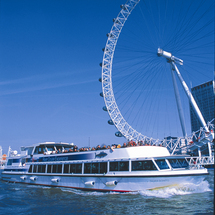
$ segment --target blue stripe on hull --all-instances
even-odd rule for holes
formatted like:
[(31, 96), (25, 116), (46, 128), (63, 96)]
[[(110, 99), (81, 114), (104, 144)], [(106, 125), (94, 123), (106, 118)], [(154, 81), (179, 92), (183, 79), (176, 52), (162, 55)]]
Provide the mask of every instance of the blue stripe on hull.
[(84, 154), (77, 154), (67, 155), (69, 154), (65, 155), (59, 155), (59, 154), (55, 156), (51, 155), (53, 156), (48, 156), (48, 155), (41, 157), (37, 158), (33, 157), (34, 158), (29, 158), (28, 157), (27, 162), (43, 162), (64, 161), (81, 160), (87, 160), (94, 159), (96, 155), (96, 153), (88, 153)]

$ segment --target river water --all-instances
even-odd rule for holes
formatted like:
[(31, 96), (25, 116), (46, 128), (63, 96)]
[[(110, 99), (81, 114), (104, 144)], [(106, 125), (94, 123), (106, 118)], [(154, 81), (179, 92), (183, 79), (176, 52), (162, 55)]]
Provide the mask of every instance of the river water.
[(206, 179), (206, 180), (197, 185), (193, 184), (186, 184), (180, 187), (174, 187), (151, 191), (128, 193), (105, 193), (80, 191), (72, 189), (43, 187), (19, 184), (7, 183), (0, 181), (0, 214), (26, 214), (24, 215), (33, 214), (109, 214), (142, 214), (146, 215), (153, 214), (166, 214), (164, 215), (173, 214), (206, 215), (213, 214), (214, 210), (214, 170), (209, 170), (209, 174)]

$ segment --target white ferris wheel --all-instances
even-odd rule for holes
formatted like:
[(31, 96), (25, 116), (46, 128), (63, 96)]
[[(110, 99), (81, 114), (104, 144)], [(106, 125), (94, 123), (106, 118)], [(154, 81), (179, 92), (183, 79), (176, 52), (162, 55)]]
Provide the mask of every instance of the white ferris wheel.
[[(214, 63), (214, 9), (214, 0), (203, 1), (199, 0), (194, 1), (188, 0), (163, 0), (153, 1), (147, 0), (140, 2), (140, 0), (128, 0), (124, 5), (120, 5), (121, 9), (117, 17), (113, 19), (113, 25), (110, 31), (107, 35), (107, 40), (101, 65), (102, 69), (102, 76), (100, 80), (102, 84), (102, 93), (99, 94), (104, 98), (105, 105), (102, 110), (107, 111), (110, 117), (109, 124), (114, 125), (118, 131), (114, 134), (119, 137), (123, 136), (128, 140), (151, 142), (149, 143), (153, 145), (160, 143), (160, 138), (158, 131), (164, 129), (169, 130), (174, 127), (180, 127), (179, 135), (186, 136), (188, 132), (186, 127), (190, 120), (189, 113), (184, 113), (182, 109), (189, 109), (189, 103), (193, 106), (201, 123), (203, 128), (208, 131), (206, 123), (189, 89), (194, 84), (200, 84), (213, 78), (212, 74)], [(166, 136), (178, 135), (178, 133), (168, 133), (167, 131)], [(187, 95), (186, 99), (180, 97), (181, 94)], [(183, 73), (183, 78), (177, 66), (178, 65)], [(177, 116), (172, 116), (172, 112), (177, 113)], [(170, 115), (168, 120), (166, 115)], [(173, 101), (172, 96), (176, 97)], [(167, 118), (168, 122), (164, 122)]]

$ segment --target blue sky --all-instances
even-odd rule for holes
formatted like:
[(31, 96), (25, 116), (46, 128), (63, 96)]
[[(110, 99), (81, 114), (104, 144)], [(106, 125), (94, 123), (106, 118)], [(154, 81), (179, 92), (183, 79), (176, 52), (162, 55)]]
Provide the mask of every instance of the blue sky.
[[(80, 146), (94, 146), (98, 144), (106, 144), (121, 143), (126, 140), (113, 136), (116, 131), (115, 127), (107, 124), (109, 117), (102, 109), (104, 105), (103, 99), (98, 95), (101, 91), (101, 84), (98, 80), (101, 75), (101, 68), (99, 64), (102, 60), (103, 54), (102, 49), (105, 45), (107, 39), (106, 35), (110, 30), (113, 24), (112, 19), (116, 17), (120, 10), (120, 5), (124, 4), (124, 0), (96, 0), (92, 1), (46, 0), (24, 0), (20, 1), (12, 0), (0, 0), (0, 121), (0, 143), (5, 153), (10, 145), (14, 149), (39, 142), (52, 141), (72, 142)], [(195, 85), (213, 78), (212, 72), (211, 51), (206, 68), (207, 72), (198, 73), (194, 79), (188, 80)], [(154, 8), (154, 12), (162, 6), (160, 0), (158, 5)], [(124, 41), (123, 34), (119, 49)], [(153, 30), (152, 24), (148, 27)], [(186, 10), (182, 10), (185, 15)], [(194, 14), (191, 9), (190, 14)], [(118, 56), (116, 52), (116, 61)], [(142, 30), (146, 31), (147, 27)], [(204, 18), (201, 22), (205, 22)]]

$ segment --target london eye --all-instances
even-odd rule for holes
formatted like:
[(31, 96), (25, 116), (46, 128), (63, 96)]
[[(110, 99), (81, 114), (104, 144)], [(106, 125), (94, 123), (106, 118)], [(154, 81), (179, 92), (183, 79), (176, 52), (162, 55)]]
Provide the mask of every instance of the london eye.
[[(105, 105), (102, 109), (108, 112), (110, 118), (107, 122), (111, 125), (115, 125), (117, 129), (116, 136), (124, 136), (127, 140), (142, 141), (147, 142), (153, 145), (160, 144), (160, 139), (169, 136), (186, 136), (191, 133), (190, 126), (189, 105), (192, 101), (187, 98), (186, 91), (181, 83), (180, 78), (175, 77), (173, 64), (178, 64), (181, 76), (188, 87), (188, 88), (207, 81), (213, 79), (214, 61), (214, 1), (210, 0), (206, 1), (196, 0), (198, 1), (185, 0), (179, 1), (175, 0), (153, 1), (128, 0), (125, 4), (120, 6), (120, 11), (117, 17), (113, 19), (113, 26), (108, 34), (101, 65), (102, 69), (102, 75), (100, 80), (102, 84), (102, 93), (100, 94), (104, 99)], [(174, 60), (163, 55), (159, 50), (174, 56)], [(208, 131), (206, 124), (208, 122), (203, 122), (204, 129)], [(158, 58), (162, 55), (167, 59)]]

